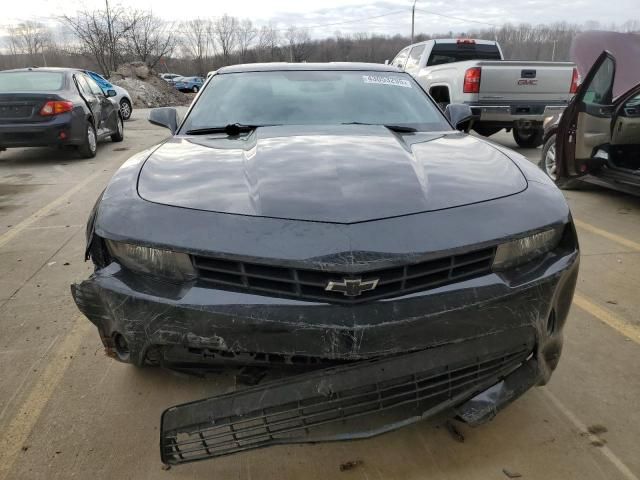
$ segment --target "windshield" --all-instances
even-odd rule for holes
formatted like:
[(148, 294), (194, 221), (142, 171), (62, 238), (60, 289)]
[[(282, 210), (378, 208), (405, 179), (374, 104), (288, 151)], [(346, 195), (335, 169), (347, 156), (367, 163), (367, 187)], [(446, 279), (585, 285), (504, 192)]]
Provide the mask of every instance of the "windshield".
[(18, 91), (22, 92), (55, 91), (63, 89), (64, 77), (63, 73), (50, 72), (20, 71), (18, 72), (0, 72), (0, 92), (11, 92)]
[(216, 75), (205, 89), (183, 125), (182, 132), (231, 124), (258, 125), (328, 125), (356, 123), (403, 126), (425, 131), (451, 130), (451, 128), (437, 107), (409, 75), (403, 73), (366, 71), (271, 71), (267, 72), (247, 72)]

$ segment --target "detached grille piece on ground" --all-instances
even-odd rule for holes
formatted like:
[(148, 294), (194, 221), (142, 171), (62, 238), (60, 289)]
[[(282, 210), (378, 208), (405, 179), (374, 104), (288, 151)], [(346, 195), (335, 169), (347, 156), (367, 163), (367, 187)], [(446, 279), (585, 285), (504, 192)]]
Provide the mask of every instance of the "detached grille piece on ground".
[[(494, 384), (523, 364), (534, 346), (523, 344), (495, 349), (487, 348), (487, 341), (473, 340), (423, 351), (326, 369), (264, 384), (259, 386), (170, 408), (163, 413), (161, 429), (161, 454), (164, 464), (180, 464), (278, 444), (342, 440), (368, 437), (406, 425), (458, 404)], [(481, 351), (496, 352), (482, 357), (470, 356)]]
[[(494, 255), (496, 249), (492, 247), (463, 254), (435, 259), (408, 265), (361, 272), (356, 274), (352, 272), (331, 272), (318, 270), (290, 268), (199, 256), (193, 257), (198, 270), (200, 279), (224, 287), (292, 297), (308, 300), (330, 301), (336, 303), (355, 303), (411, 293), (437, 287), (490, 273)], [(357, 296), (349, 297), (338, 291), (327, 291), (326, 287), (330, 281), (338, 282), (357, 278), (365, 281), (378, 280), (376, 287)]]

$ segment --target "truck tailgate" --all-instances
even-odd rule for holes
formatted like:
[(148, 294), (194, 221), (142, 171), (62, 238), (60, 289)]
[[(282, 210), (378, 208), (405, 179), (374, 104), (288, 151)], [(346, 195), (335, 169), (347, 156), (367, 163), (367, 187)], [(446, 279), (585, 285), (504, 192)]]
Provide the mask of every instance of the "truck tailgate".
[(570, 98), (570, 88), (574, 64), (567, 62), (536, 62), (514, 61), (481, 61), (476, 64), (482, 68), (479, 97), (479, 101), (529, 101), (552, 102), (567, 102)]

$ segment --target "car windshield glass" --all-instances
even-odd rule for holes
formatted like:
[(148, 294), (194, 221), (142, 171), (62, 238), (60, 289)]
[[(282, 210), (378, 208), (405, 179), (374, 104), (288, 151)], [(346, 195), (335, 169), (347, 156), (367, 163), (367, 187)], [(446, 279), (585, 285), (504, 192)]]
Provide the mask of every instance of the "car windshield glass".
[(450, 126), (436, 106), (410, 76), (404, 73), (369, 71), (270, 71), (221, 74), (214, 77), (206, 88), (183, 125), (181, 132), (233, 124), (256, 125), (329, 125), (359, 123), (370, 124), (404, 126), (423, 131), (451, 130)]
[(55, 91), (63, 89), (64, 79), (63, 73), (53, 72), (19, 71), (21, 72), (0, 72), (0, 92), (10, 92), (19, 91), (23, 92), (36, 91)]

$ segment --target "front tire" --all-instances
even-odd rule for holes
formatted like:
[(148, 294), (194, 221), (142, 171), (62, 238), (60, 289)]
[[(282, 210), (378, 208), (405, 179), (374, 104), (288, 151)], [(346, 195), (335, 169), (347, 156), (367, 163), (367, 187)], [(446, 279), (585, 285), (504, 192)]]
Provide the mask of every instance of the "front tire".
[(198, 86), (193, 86), (192, 91), (193, 93), (197, 93), (199, 90)]
[(123, 120), (127, 120), (130, 119), (132, 112), (132, 107), (130, 102), (126, 99), (121, 99), (119, 108), (121, 116)]
[(541, 158), (538, 165), (558, 187), (564, 190), (573, 190), (578, 189), (582, 186), (582, 182), (579, 179), (559, 177), (557, 170), (556, 147), (556, 134), (552, 134), (546, 141), (542, 150)]
[(543, 137), (544, 133), (543, 128), (539, 127), (530, 128), (526, 129), (522, 129), (518, 127), (514, 127), (512, 130), (513, 137), (517, 144), (522, 148), (535, 148), (543, 144)]
[(85, 136), (84, 143), (78, 147), (78, 152), (82, 158), (94, 158), (97, 153), (97, 137), (95, 128), (89, 119), (87, 120), (85, 128)]
[(124, 124), (123, 120), (121, 116), (118, 116), (117, 122), (116, 131), (113, 135), (112, 133), (111, 138), (112, 142), (122, 142), (124, 139)]

